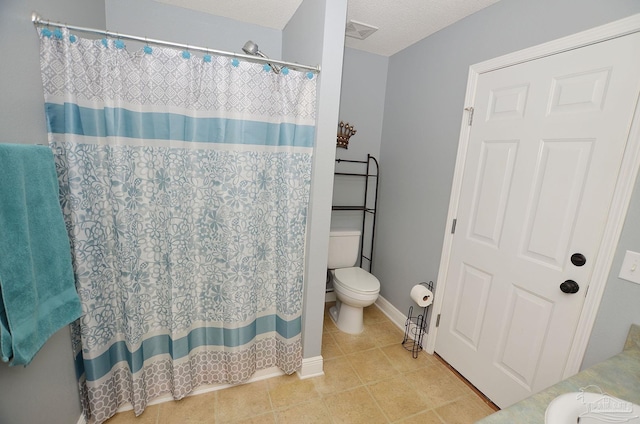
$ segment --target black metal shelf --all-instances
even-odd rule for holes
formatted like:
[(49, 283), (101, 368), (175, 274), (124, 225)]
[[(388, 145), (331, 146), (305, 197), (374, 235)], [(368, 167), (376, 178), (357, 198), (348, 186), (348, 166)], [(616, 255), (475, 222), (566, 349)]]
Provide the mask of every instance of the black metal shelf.
[(362, 211), (371, 213), (375, 213), (375, 211), (376, 210), (361, 206), (332, 206), (332, 210), (343, 211)]
[[(360, 267), (362, 267), (364, 260), (368, 261), (370, 273), (372, 269), (373, 259), (373, 252), (375, 236), (377, 202), (378, 198), (379, 172), (379, 165), (377, 160), (368, 153), (366, 161), (336, 159), (336, 163), (351, 163), (360, 164), (365, 166), (365, 171), (361, 173), (359, 172), (335, 172), (334, 175), (339, 176), (352, 176), (365, 178), (364, 197), (361, 205), (332, 205), (332, 211), (359, 211), (363, 212), (360, 246), (361, 257), (360, 258)], [(367, 257), (364, 251), (364, 241), (366, 233), (366, 225), (368, 216), (372, 218), (370, 251)], [(370, 187), (375, 181), (375, 193), (373, 201), (373, 205), (370, 205), (369, 196)]]
[[(356, 173), (336, 172), (335, 171), (334, 175), (349, 176), (354, 176), (369, 177), (376, 178), (379, 176), (374, 174)], [(346, 162), (345, 160), (337, 159), (336, 162)], [(362, 161), (358, 161), (360, 162), (367, 163), (363, 161)], [(355, 161), (348, 161), (351, 162), (357, 162)]]

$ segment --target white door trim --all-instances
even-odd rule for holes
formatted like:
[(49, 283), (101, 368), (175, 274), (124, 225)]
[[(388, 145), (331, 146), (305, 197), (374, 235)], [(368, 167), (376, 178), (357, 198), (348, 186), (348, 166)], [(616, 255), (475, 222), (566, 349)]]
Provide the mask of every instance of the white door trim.
[[(564, 379), (579, 371), (605, 288), (634, 187), (640, 161), (640, 107), (637, 103), (619, 176), (614, 192), (611, 208), (601, 246), (593, 271), (592, 277), (564, 373)], [(640, 13), (620, 20), (566, 37), (470, 66), (464, 106), (473, 105), (479, 75), (495, 70), (575, 49), (640, 31)], [(447, 219), (434, 301), (433, 317), (439, 314), (444, 295), (453, 238), (450, 229), (454, 218), (456, 218), (470, 131), (466, 111), (462, 118), (458, 150)], [(437, 334), (436, 319), (432, 319), (429, 328), (429, 335), (425, 348), (428, 353), (434, 353)]]

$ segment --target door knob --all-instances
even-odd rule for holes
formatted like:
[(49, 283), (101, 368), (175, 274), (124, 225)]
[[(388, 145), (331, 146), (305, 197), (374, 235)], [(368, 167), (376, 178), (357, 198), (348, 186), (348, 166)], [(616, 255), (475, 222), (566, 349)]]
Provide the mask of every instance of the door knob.
[(565, 280), (560, 286), (560, 290), (565, 293), (570, 294), (577, 293), (579, 290), (579, 284), (572, 280)]
[(583, 266), (586, 262), (586, 258), (583, 254), (579, 253), (574, 253), (571, 257), (571, 261), (573, 265), (579, 267)]

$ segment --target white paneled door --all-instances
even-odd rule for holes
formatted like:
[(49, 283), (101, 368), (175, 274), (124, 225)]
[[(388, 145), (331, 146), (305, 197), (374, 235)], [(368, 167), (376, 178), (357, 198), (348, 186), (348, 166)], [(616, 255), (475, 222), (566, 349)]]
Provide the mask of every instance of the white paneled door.
[(562, 379), (607, 219), (639, 92), (640, 72), (640, 34), (636, 33), (482, 74), (478, 77), (474, 105), (474, 117), (468, 142), (457, 215), (435, 348), (436, 352), (500, 407), (506, 407)]

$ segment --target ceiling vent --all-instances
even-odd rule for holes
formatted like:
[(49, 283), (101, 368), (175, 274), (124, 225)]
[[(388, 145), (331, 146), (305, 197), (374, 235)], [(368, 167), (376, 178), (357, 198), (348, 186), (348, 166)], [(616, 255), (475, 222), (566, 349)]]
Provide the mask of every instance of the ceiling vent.
[(368, 37), (372, 34), (378, 30), (378, 28), (373, 26), (369, 25), (353, 20), (349, 20), (346, 26), (346, 36), (362, 40)]

